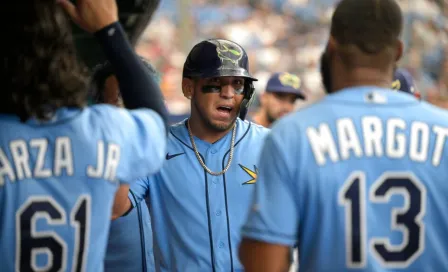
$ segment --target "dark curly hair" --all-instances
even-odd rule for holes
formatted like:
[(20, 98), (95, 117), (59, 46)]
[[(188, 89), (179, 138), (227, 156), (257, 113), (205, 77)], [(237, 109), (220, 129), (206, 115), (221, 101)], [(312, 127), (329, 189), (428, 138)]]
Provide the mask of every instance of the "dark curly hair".
[(369, 54), (376, 54), (388, 47), (394, 47), (401, 34), (403, 26), (403, 17), (399, 4), (394, 0), (343, 0), (337, 6), (332, 18), (331, 35), (342, 45), (346, 45), (350, 44), (355, 45), (364, 53)]
[(0, 74), (1, 89), (4, 97), (0, 101), (0, 113), (17, 114), (24, 121), (32, 116), (42, 120), (50, 119), (59, 107), (83, 107), (86, 103), (88, 76), (87, 69), (78, 62), (73, 41), (71, 24), (64, 12), (54, 0), (30, 0), (28, 1), (4, 1), (4, 4), (0, 4), (0, 22), (6, 32), (0, 52), (0, 58), (3, 63)]

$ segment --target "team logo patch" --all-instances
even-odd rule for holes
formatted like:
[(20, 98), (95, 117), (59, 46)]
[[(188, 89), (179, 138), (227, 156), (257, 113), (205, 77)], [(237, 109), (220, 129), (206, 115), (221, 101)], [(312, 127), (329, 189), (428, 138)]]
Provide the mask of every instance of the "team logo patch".
[(240, 164), (239, 165), (245, 173), (246, 173), (252, 178), (241, 185), (255, 184), (256, 183), (257, 173), (258, 175), (258, 170), (256, 166), (254, 164), (254, 170), (252, 170)]
[(299, 89), (301, 84), (301, 81), (299, 77), (295, 75), (288, 73), (283, 73), (279, 76), (279, 80), (282, 85), (291, 87), (295, 89)]
[(374, 91), (367, 94), (366, 94), (365, 98), (366, 102), (370, 103), (379, 104), (386, 104), (387, 102), (387, 97), (382, 94), (379, 92)]
[(241, 48), (230, 43), (226, 41), (220, 41), (217, 47), (216, 48), (218, 55), (222, 62), (227, 61), (231, 62), (235, 65), (237, 65), (239, 60), (243, 57), (243, 52)]
[(400, 90), (401, 86), (401, 84), (400, 80), (396, 79), (398, 80), (396, 80), (392, 83), (391, 88), (396, 91), (399, 90)]

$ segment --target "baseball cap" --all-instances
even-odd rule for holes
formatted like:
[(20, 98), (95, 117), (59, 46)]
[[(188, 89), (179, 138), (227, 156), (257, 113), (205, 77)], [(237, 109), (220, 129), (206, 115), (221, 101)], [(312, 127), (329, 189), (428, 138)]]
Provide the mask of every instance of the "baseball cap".
[(304, 92), (300, 89), (301, 85), (301, 79), (296, 75), (284, 72), (279, 73), (274, 73), (269, 79), (266, 86), (265, 91), (267, 92), (284, 93), (288, 93), (295, 94), (301, 99), (305, 99)]
[(417, 97), (419, 97), (419, 93), (417, 91), (415, 87), (414, 81), (411, 75), (407, 70), (401, 68), (397, 68), (394, 74), (394, 80), (392, 84), (392, 89), (394, 90), (398, 90), (407, 93), (412, 94)]

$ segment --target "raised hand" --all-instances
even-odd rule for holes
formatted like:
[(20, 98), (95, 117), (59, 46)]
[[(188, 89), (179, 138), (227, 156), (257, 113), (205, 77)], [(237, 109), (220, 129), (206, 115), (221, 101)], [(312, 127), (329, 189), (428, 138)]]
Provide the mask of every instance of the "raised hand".
[(74, 4), (69, 0), (59, 0), (57, 1), (68, 14), (77, 25), (89, 33), (93, 33), (97, 31), (114, 22), (118, 21), (118, 10), (116, 0), (76, 0), (76, 4)]

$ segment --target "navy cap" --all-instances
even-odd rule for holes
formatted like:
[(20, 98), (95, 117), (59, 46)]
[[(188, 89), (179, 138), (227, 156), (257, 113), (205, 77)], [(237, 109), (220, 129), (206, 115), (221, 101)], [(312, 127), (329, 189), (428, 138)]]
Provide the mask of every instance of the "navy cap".
[(394, 80), (392, 84), (392, 89), (401, 91), (415, 95), (416, 90), (415, 88), (414, 81), (411, 75), (407, 70), (400, 68), (396, 70), (394, 74)]
[(301, 89), (301, 82), (300, 78), (296, 75), (284, 72), (280, 73), (276, 73), (271, 76), (267, 83), (265, 91), (267, 92), (286, 93), (296, 94), (300, 99), (306, 99)]

